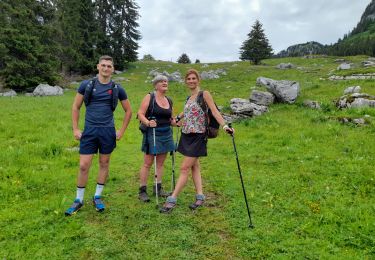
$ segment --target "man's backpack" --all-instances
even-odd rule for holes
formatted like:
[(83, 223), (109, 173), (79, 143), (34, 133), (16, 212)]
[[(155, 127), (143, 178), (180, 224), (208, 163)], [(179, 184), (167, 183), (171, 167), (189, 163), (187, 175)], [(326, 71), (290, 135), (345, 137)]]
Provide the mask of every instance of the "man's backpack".
[[(145, 117), (149, 119), (150, 118), (153, 116), (154, 109), (156, 100), (155, 97), (155, 92), (150, 92), (150, 99), (148, 107), (145, 114)], [(146, 132), (148, 127), (145, 125), (140, 121), (140, 123), (139, 130), (143, 133), (145, 133)], [(167, 99), (171, 108), (172, 108), (173, 104), (172, 100), (167, 96), (166, 97)]]
[[(90, 104), (91, 100), (92, 94), (95, 90), (95, 86), (96, 84), (97, 78), (92, 78), (88, 83), (85, 88), (84, 97), (84, 102), (86, 107)], [(116, 108), (118, 103), (119, 85), (112, 81), (111, 82), (112, 101), (111, 106), (113, 112)]]
[[(203, 94), (204, 91), (199, 91), (197, 98), (197, 102), (201, 107), (205, 114), (206, 122), (206, 134), (207, 138), (215, 138), (218, 136), (219, 132), (220, 125), (217, 121), (215, 117), (213, 115), (211, 109), (210, 110), (204, 99)], [(215, 102), (215, 104), (216, 108), (220, 111), (217, 106)]]

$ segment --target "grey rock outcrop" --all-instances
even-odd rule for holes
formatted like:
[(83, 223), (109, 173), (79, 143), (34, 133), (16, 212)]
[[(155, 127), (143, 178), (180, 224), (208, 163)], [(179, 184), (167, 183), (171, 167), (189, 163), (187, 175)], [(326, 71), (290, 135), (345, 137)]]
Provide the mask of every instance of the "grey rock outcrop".
[(201, 72), (200, 76), (202, 80), (205, 80), (216, 79), (220, 78), (220, 75), (227, 75), (225, 69), (219, 69), (215, 70), (205, 71)]
[(365, 118), (357, 118), (343, 117), (339, 117), (338, 119), (341, 123), (346, 124), (354, 124), (360, 126), (366, 125), (367, 123)]
[(39, 84), (35, 89), (33, 92), (33, 95), (36, 96), (50, 96), (63, 95), (63, 90), (61, 87), (57, 86), (51, 86), (47, 84)]
[(362, 65), (365, 67), (375, 67), (375, 58), (373, 57), (369, 57), (367, 60), (362, 62)]
[(359, 86), (351, 86), (353, 87), (349, 87), (344, 90), (344, 95), (356, 93), (360, 93), (361, 91), (361, 87)]
[(156, 69), (151, 70), (148, 75), (152, 77), (154, 77), (162, 73), (158, 72), (158, 68), (154, 68)]
[(230, 106), (231, 108), (233, 113), (238, 115), (239, 114), (250, 117), (253, 116), (258, 116), (268, 111), (268, 109), (266, 106), (258, 105), (254, 103), (251, 103), (249, 100), (240, 98), (232, 98), (230, 102)]
[(200, 75), (202, 80), (204, 80), (217, 79), (221, 77), (212, 70), (210, 71), (203, 71)]
[(275, 95), (277, 101), (281, 102), (290, 103), (294, 103), (296, 100), (299, 94), (300, 88), (299, 83), (295, 81), (283, 80), (279, 80), (279, 81), (263, 77), (258, 77), (256, 81), (258, 85), (262, 85), (266, 87), (268, 91)]
[(312, 109), (315, 109), (320, 110), (321, 108), (320, 103), (316, 101), (308, 100), (304, 100), (303, 105)]
[(344, 63), (340, 64), (337, 68), (337, 70), (346, 70), (351, 69), (352, 65), (351, 67), (351, 64), (347, 63)]
[(171, 74), (166, 71), (160, 72), (159, 73), (158, 68), (154, 68), (156, 69), (151, 70), (148, 75), (153, 78), (157, 76), (158, 75), (163, 75), (167, 77), (170, 82), (174, 81), (175, 82), (183, 82), (183, 80), (180, 72), (178, 71), (176, 71), (172, 73)]
[(183, 80), (180, 72), (178, 71), (176, 71), (172, 73), (167, 76), (169, 81), (182, 82), (183, 82)]
[(2, 93), (0, 93), (0, 96), (7, 97), (12, 97), (17, 96), (17, 94), (14, 90), (10, 90)]
[(294, 67), (294, 65), (290, 63), (281, 63), (277, 65), (276, 68), (281, 69), (290, 69)]
[(333, 75), (329, 77), (329, 80), (362, 80), (371, 79), (375, 79), (375, 73), (368, 73), (366, 74), (355, 74), (347, 76), (341, 76)]
[(275, 97), (274, 95), (268, 92), (253, 90), (249, 99), (250, 101), (251, 102), (256, 104), (259, 105), (267, 106), (273, 103), (274, 103)]
[(340, 99), (336, 102), (336, 106), (341, 109), (346, 108), (354, 108), (371, 107), (375, 107), (375, 96), (370, 95), (365, 93), (352, 93), (354, 94), (345, 95), (339, 98)]

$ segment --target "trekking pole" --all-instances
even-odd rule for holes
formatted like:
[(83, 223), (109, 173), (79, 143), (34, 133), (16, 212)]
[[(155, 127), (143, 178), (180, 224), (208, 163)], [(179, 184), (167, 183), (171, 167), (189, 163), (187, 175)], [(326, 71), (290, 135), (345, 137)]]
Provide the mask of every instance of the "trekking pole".
[(171, 184), (171, 192), (173, 192), (175, 185), (175, 178), (174, 180), (175, 176), (175, 153), (176, 149), (174, 145), (174, 149), (170, 152), (170, 154), (172, 157), (172, 169)]
[[(249, 228), (254, 228), (252, 221), (249, 207), (246, 193), (243, 180), (240, 166), (239, 162), (238, 155), (235, 143), (234, 137), (234, 133), (231, 133), (232, 140), (235, 154), (236, 156), (237, 165), (239, 173), (242, 186), (243, 193), (247, 209), (247, 211), (249, 219), (250, 225), (249, 223)], [(231, 128), (232, 128), (231, 123), (230, 123), (227, 125)]]
[[(176, 140), (174, 154), (176, 153), (179, 140), (179, 128), (177, 128)], [(176, 185), (175, 180), (175, 170), (174, 170), (175, 168), (173, 167), (173, 191)]]
[(174, 145), (174, 149), (171, 153), (172, 157), (172, 175), (171, 188), (171, 192), (173, 192), (175, 187), (175, 160), (175, 156), (177, 149), (179, 134), (179, 129), (177, 129), (176, 139), (176, 143)]
[[(156, 140), (155, 127), (153, 127), (153, 138), (154, 162), (154, 169), (155, 185), (156, 203), (156, 207), (159, 207), (158, 196), (157, 175), (157, 170), (156, 147)], [(155, 120), (154, 116), (151, 120)]]

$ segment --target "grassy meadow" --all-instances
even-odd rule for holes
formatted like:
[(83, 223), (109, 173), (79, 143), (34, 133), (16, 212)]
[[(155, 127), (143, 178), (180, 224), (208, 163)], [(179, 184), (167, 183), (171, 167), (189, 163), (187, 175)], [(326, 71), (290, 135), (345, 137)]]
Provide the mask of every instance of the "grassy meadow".
[[(265, 60), (262, 66), (253, 66), (246, 62), (215, 63), (204, 69), (201, 64), (184, 65), (165, 62), (136, 62), (121, 76), (129, 80), (119, 82), (125, 87), (134, 112), (130, 126), (111, 157), (110, 175), (103, 193), (107, 208), (104, 213), (97, 213), (90, 201), (95, 189), (98, 164), (95, 156), (86, 190), (84, 207), (73, 217), (65, 217), (64, 212), (74, 200), (79, 158), (77, 148), (79, 144), (73, 137), (71, 129), (71, 108), (76, 86), (72, 86), (63, 96), (38, 98), (19, 95), (14, 98), (0, 97), (0, 142), (0, 259), (292, 259), (375, 259), (375, 172), (374, 168), (375, 148), (375, 109), (337, 110), (332, 102), (342, 95), (346, 87), (360, 85), (363, 92), (375, 95), (375, 80), (331, 81), (327, 79), (335, 70), (339, 64), (334, 61), (337, 57), (321, 57), (311, 59), (295, 58)], [(190, 66), (201, 71), (222, 68), (228, 73), (219, 79), (202, 81), (202, 88), (211, 91), (217, 104), (223, 106), (223, 111), (229, 111), (229, 100), (235, 97), (248, 98), (252, 89), (264, 89), (254, 84), (258, 76), (299, 81), (302, 93), (295, 104), (273, 104), (265, 115), (234, 123), (236, 144), (255, 229), (249, 229), (247, 215), (231, 138), (222, 132), (218, 138), (209, 141), (208, 150), (209, 156), (201, 160), (204, 190), (207, 197), (206, 206), (193, 213), (187, 206), (195, 200), (192, 180), (178, 198), (178, 206), (170, 215), (162, 215), (156, 210), (154, 197), (148, 205), (138, 202), (138, 173), (142, 163), (141, 138), (135, 114), (144, 95), (153, 89), (150, 83), (146, 83), (149, 71), (156, 68), (172, 73), (178, 69), (183, 75)], [(188, 92), (183, 84), (170, 82), (169, 91), (177, 111), (181, 111)], [(367, 125), (342, 124), (337, 119), (344, 116), (355, 118), (370, 115)], [(165, 168), (164, 186), (170, 190), (171, 176), (171, 158), (167, 157)], [(322, 110), (312, 110), (301, 105), (306, 98), (322, 102)], [(299, 68), (280, 70), (274, 67), (281, 62), (291, 62)], [(367, 57), (357, 56), (344, 58), (358, 65)], [(118, 127), (123, 115), (119, 106), (114, 115)], [(177, 176), (181, 157), (178, 153), (176, 167)], [(153, 181), (152, 173), (149, 178), (149, 191)], [(84, 115), (81, 110), (81, 126)]]

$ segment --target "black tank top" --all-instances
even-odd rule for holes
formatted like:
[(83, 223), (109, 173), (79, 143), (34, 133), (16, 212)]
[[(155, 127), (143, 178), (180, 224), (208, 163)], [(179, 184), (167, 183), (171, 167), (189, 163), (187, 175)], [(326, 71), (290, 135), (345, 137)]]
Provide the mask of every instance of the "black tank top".
[(172, 108), (170, 102), (169, 104), (169, 108), (167, 109), (160, 107), (157, 103), (155, 98), (154, 103), (155, 101), (153, 115), (156, 118), (157, 122), (157, 127), (163, 127), (170, 126), (170, 120), (172, 116)]

